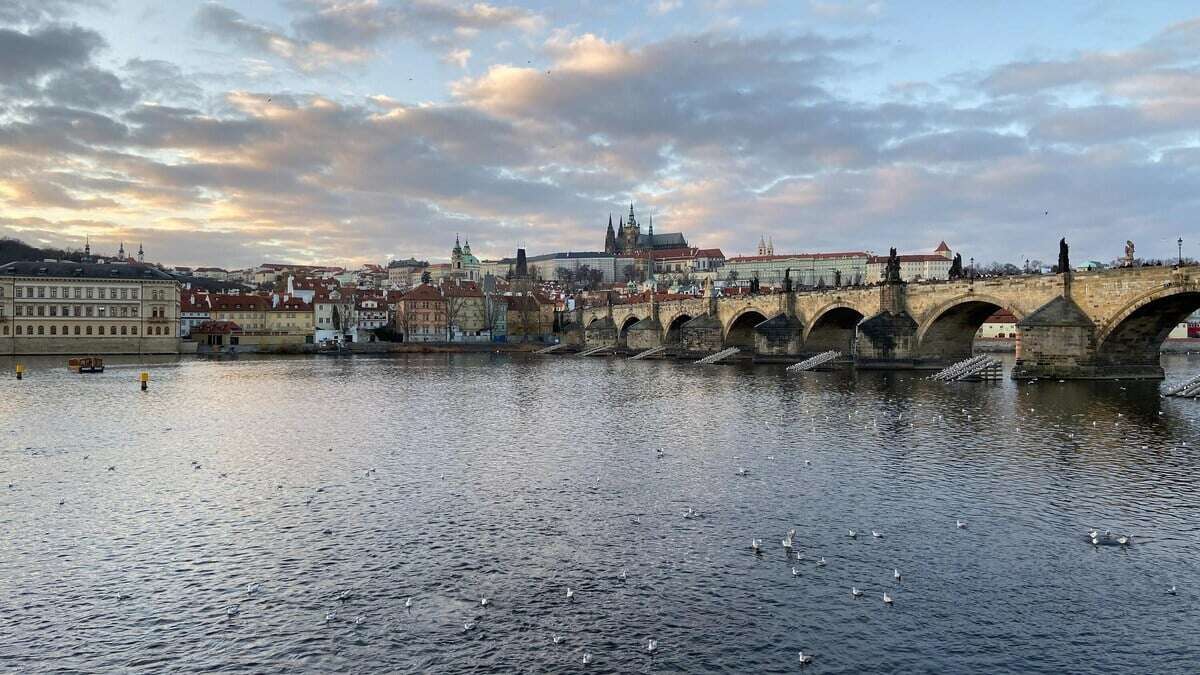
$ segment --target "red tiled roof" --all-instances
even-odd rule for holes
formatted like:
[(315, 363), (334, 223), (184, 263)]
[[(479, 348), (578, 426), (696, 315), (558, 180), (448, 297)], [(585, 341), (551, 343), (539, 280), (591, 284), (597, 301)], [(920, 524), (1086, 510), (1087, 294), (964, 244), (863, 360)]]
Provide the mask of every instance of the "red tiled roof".
[(289, 298), (280, 302), (277, 306), (273, 308), (276, 311), (312, 311), (313, 305), (298, 298)]
[[(940, 262), (949, 263), (949, 260), (943, 256), (934, 254), (911, 254), (907, 255), (897, 255), (899, 262)], [(872, 256), (868, 258), (868, 263), (886, 263), (888, 260), (888, 256)]]
[(935, 250), (935, 252), (950, 252), (951, 250), (943, 239)]
[(686, 258), (691, 259), (695, 254), (697, 249), (680, 247), (682, 248), (678, 248), (657, 250), (650, 252), (654, 259), (658, 260)]
[(434, 300), (439, 301), (443, 300), (442, 294), (435, 288), (427, 284), (423, 284), (418, 286), (402, 296), (401, 300), (405, 301), (428, 300)]
[(270, 304), (269, 300), (263, 296), (247, 295), (212, 295), (210, 298), (212, 310), (227, 311), (264, 311), (269, 308)]
[(483, 297), (483, 293), (474, 282), (462, 282), (461, 284), (453, 283), (444, 283), (440, 289), (444, 297)]
[(227, 334), (233, 332), (242, 330), (238, 324), (232, 321), (205, 321), (191, 329), (191, 333), (218, 334)]
[(868, 253), (855, 251), (855, 252), (813, 253), (804, 253), (777, 255), (755, 256), (739, 256), (726, 260), (730, 263), (739, 262), (759, 262), (780, 261), (792, 259), (832, 259), (854, 257), (865, 257)]
[(695, 257), (724, 258), (723, 252), (718, 248), (713, 248), (711, 249), (697, 249), (695, 253)]

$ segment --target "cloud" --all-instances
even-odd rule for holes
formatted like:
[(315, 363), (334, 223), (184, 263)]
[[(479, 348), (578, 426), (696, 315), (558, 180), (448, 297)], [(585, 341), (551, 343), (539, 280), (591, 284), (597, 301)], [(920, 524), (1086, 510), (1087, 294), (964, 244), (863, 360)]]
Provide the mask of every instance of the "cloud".
[(0, 28), (0, 85), (9, 86), (29, 85), (42, 76), (87, 64), (95, 52), (105, 45), (103, 38), (94, 31), (75, 26), (50, 25), (25, 32), (9, 28)]
[(632, 198), (661, 231), (685, 231), (692, 243), (745, 253), (761, 233), (772, 233), (779, 249), (830, 250), (852, 248), (926, 250), (942, 239), (978, 258), (1052, 257), (1057, 236), (1066, 235), (1087, 257), (1099, 257), (1132, 235), (1144, 239), (1191, 226), (1200, 210), (1200, 171), (1195, 141), (1200, 85), (1188, 21), (1169, 27), (1132, 49), (1009, 63), (935, 82), (897, 83), (880, 98), (853, 96), (838, 84), (863, 75), (879, 45), (869, 36), (836, 37), (784, 30), (756, 34), (734, 29), (633, 40), (562, 29), (539, 35), (543, 21), (534, 14), (479, 3), (290, 2), (294, 21), (274, 28), (216, 4), (203, 5), (196, 20), (256, 54), (314, 69), (372, 58), (392, 39), (420, 43), (456, 65), (468, 66), (469, 41), (488, 31), (518, 31), (540, 49), (539, 64), (494, 62), (451, 83), (448, 98), (414, 103), (402, 93), (283, 92), (264, 85), (228, 90), (165, 61), (132, 60), (109, 72), (99, 62), (105, 41), (89, 29), (51, 24), (0, 31), (0, 62), (15, 66), (0, 72), (9, 95), (0, 120), (0, 233), (69, 244), (88, 233), (107, 241), (145, 241), (152, 257), (182, 264), (250, 265), (268, 258), (315, 262), (378, 261), (390, 255), (443, 258), (455, 232), (469, 234), (474, 250), (486, 257), (509, 254), (519, 241), (539, 252), (600, 247), (607, 214)]
[(57, 20), (74, 13), (81, 8), (102, 8), (110, 5), (106, 0), (4, 0), (0, 5), (0, 23), (19, 25), (32, 25), (51, 20)]
[(436, 0), (409, 0), (405, 2), (381, 2), (377, 0), (296, 0), (291, 4), (298, 12), (289, 31), (256, 23), (234, 10), (213, 2), (203, 5), (196, 14), (195, 23), (202, 31), (252, 52), (271, 54), (306, 72), (310, 72), (366, 62), (376, 57), (379, 45), (391, 40), (409, 40), (441, 51), (446, 62), (464, 65), (471, 52), (459, 43), (484, 31), (516, 30), (530, 33), (541, 29), (544, 23), (541, 16), (520, 8), (495, 6), (484, 2), (457, 4)]

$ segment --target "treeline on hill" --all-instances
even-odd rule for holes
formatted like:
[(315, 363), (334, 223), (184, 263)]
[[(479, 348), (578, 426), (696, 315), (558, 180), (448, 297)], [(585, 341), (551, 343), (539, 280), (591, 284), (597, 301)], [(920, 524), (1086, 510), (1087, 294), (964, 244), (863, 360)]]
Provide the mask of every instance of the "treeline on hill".
[(15, 238), (3, 237), (0, 241), (0, 264), (17, 261), (39, 261), (50, 259), (78, 261), (82, 260), (82, 252), (74, 250), (64, 250), (52, 248), (40, 248), (29, 245)]

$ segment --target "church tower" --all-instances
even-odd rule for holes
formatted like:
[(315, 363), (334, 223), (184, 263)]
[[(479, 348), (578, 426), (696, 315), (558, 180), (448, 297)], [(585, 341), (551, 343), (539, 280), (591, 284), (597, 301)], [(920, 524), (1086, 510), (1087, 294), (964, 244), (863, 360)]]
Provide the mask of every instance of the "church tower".
[(143, 247), (141, 243), (139, 243), (139, 247), (137, 255), (137, 259), (138, 263), (144, 263), (144, 251)]
[(622, 252), (626, 253), (630, 253), (638, 248), (638, 241), (640, 234), (640, 227), (637, 223), (633, 204), (631, 201), (629, 214), (627, 219), (621, 229), (621, 240), (620, 244)]
[(118, 260), (122, 261), (122, 262), (126, 260), (126, 255), (123, 243), (121, 241), (117, 255)]
[(614, 254), (618, 253), (617, 243), (610, 212), (609, 216), (604, 249), (606, 254)]
[(759, 256), (767, 256), (767, 245), (764, 237), (760, 236), (760, 242), (758, 243), (757, 254)]

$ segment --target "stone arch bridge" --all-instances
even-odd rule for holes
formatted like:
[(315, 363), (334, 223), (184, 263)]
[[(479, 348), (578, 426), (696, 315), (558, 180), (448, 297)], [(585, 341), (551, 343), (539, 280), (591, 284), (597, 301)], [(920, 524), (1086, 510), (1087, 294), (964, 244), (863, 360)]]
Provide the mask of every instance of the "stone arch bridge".
[(1017, 357), (1013, 378), (1162, 378), (1158, 349), (1172, 328), (1200, 307), (1200, 266), (1179, 268), (1147, 267), (1052, 275), (1034, 275), (924, 283), (887, 283), (873, 286), (595, 306), (578, 309), (563, 330), (563, 341), (582, 347), (608, 346), (635, 351), (666, 345), (682, 355), (708, 354), (735, 345), (761, 359), (790, 359), (832, 349), (851, 356), (860, 367), (937, 368), (970, 356), (974, 335), (987, 317), (1004, 308), (1018, 318)]

